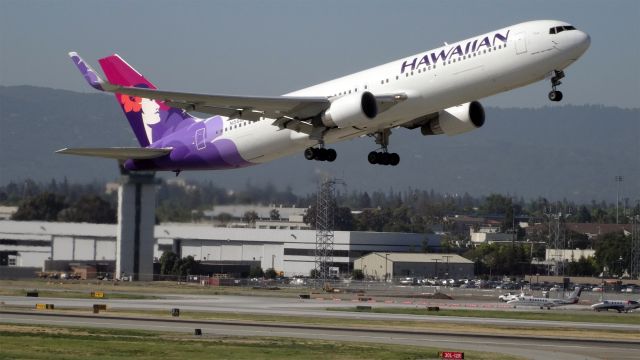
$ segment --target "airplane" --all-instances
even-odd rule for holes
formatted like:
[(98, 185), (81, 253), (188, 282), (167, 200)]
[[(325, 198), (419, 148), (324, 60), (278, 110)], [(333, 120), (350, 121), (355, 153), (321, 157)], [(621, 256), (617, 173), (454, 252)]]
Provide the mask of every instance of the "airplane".
[[(117, 54), (99, 59), (106, 81), (75, 52), (68, 54), (91, 87), (98, 90), (114, 93), (141, 147), (89, 148), (64, 148), (56, 153), (110, 158), (118, 160), (125, 171), (174, 171), (177, 175), (184, 170), (215, 170), (239, 168), (267, 162), (303, 151), (306, 160), (335, 161), (338, 153), (326, 145), (361, 137), (372, 136), (378, 148), (367, 155), (370, 164), (397, 166), (401, 160), (399, 154), (389, 151), (391, 132), (395, 128), (419, 129), (423, 136), (442, 135), (454, 136), (480, 128), (485, 122), (485, 112), (478, 99), (514, 89), (548, 78), (551, 82), (550, 101), (560, 101), (564, 95), (557, 89), (565, 75), (563, 70), (581, 57), (590, 45), (590, 35), (565, 22), (552, 20), (538, 20), (517, 24), (401, 59), (280, 96), (265, 97), (200, 94), (159, 90)], [(213, 116), (203, 119), (190, 115), (189, 110)]]
[(552, 307), (554, 307), (578, 303), (582, 291), (581, 287), (577, 286), (567, 299), (553, 299), (541, 297), (526, 296), (522, 296), (517, 298), (513, 300), (508, 301), (507, 304), (512, 305), (514, 309), (518, 306), (539, 306), (542, 310), (545, 306), (548, 310)]
[(611, 309), (617, 310), (619, 314), (624, 311), (626, 313), (635, 309), (640, 308), (640, 301), (628, 300), (605, 300), (601, 302), (591, 305), (591, 308), (595, 311), (599, 312), (603, 310), (607, 311)]

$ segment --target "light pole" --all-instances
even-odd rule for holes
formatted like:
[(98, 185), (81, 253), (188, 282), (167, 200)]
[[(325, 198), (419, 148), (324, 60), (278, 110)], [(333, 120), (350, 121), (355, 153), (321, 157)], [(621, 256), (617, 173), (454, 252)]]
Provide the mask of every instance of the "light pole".
[(618, 213), (619, 205), (619, 192), (620, 184), (623, 180), (623, 177), (619, 175), (617, 176), (614, 177), (614, 178), (617, 184), (616, 188), (616, 224), (619, 224), (619, 217)]
[(389, 253), (385, 253), (385, 282), (388, 282), (388, 277), (389, 273), (388, 272), (388, 257)]

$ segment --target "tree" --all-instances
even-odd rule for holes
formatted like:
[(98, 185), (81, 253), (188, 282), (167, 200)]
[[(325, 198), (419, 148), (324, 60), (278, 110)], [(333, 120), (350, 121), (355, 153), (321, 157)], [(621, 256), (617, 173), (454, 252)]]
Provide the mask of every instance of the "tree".
[(217, 220), (223, 225), (225, 225), (233, 219), (231, 218), (233, 218), (231, 214), (225, 212), (221, 212), (217, 217)]
[(250, 225), (255, 223), (259, 218), (257, 213), (255, 211), (251, 210), (250, 211), (246, 211), (243, 216), (243, 221)]
[(249, 277), (254, 278), (260, 278), (264, 277), (265, 274), (263, 270), (260, 266), (253, 266), (250, 268)]
[(595, 257), (600, 267), (606, 266), (611, 274), (621, 276), (624, 271), (630, 262), (631, 236), (626, 236), (621, 232), (617, 232), (615, 233), (609, 233), (598, 237), (595, 249), (596, 250)]
[(314, 268), (310, 270), (310, 275), (309, 273), (310, 278), (315, 279), (319, 277), (320, 273), (320, 271), (318, 269)]
[(28, 198), (20, 204), (16, 212), (12, 217), (12, 220), (27, 221), (39, 220), (44, 221), (56, 221), (58, 217), (58, 213), (62, 210), (67, 207), (67, 205), (62, 196), (46, 192), (29, 198)]
[(270, 215), (270, 220), (280, 220), (280, 214), (278, 210), (276, 209), (272, 209), (270, 212), (269, 217)]
[(576, 221), (580, 223), (590, 223), (592, 219), (591, 214), (585, 205), (581, 206), (580, 207), (577, 214), (575, 215), (577, 216)]
[(364, 272), (360, 269), (354, 269), (352, 272), (352, 279), (355, 280), (363, 280), (364, 278)]
[(173, 274), (173, 269), (175, 264), (179, 259), (176, 253), (169, 251), (165, 251), (160, 258), (159, 263), (160, 261), (160, 273), (163, 275), (169, 275)]
[(264, 273), (264, 277), (267, 279), (273, 279), (277, 276), (277, 272), (272, 268), (268, 268)]
[(84, 195), (70, 207), (59, 212), (57, 217), (58, 221), (69, 222), (102, 223), (116, 223), (116, 211), (111, 207), (110, 203), (95, 195)]

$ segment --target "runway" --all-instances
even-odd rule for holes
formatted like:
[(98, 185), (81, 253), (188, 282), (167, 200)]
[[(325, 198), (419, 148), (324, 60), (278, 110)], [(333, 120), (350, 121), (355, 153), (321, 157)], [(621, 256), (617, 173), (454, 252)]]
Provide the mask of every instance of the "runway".
[(63, 314), (41, 313), (36, 314), (24, 313), (5, 313), (0, 313), (0, 321), (6, 323), (46, 324), (50, 325), (150, 330), (192, 333), (196, 327), (202, 330), (204, 336), (212, 337), (228, 335), (243, 336), (288, 337), (318, 339), (337, 341), (350, 341), (433, 347), (444, 350), (480, 351), (495, 352), (520, 356), (531, 359), (541, 359), (560, 358), (569, 360), (609, 358), (622, 359), (635, 359), (640, 351), (640, 343), (605, 341), (566, 340), (543, 338), (532, 338), (512, 336), (492, 336), (469, 334), (440, 334), (424, 332), (365, 329), (336, 329), (331, 327), (256, 323), (186, 320), (172, 319), (162, 320), (138, 318), (127, 318), (93, 315), (72, 316)]
[[(560, 328), (579, 328), (588, 329), (636, 331), (640, 333), (640, 324), (593, 323), (537, 320), (523, 320), (488, 318), (396, 314), (326, 311), (325, 308), (340, 307), (354, 307), (363, 303), (358, 302), (310, 299), (306, 300), (291, 298), (248, 296), (237, 296), (227, 295), (221, 296), (199, 295), (173, 295), (163, 299), (144, 299), (140, 300), (108, 299), (31, 298), (8, 296), (0, 296), (0, 302), (10, 306), (22, 306), (34, 309), (36, 303), (52, 303), (59, 308), (83, 308), (90, 309), (93, 303), (107, 304), (110, 309), (127, 310), (161, 310), (169, 313), (171, 308), (179, 308), (183, 311), (224, 312), (267, 315), (301, 316), (348, 319), (383, 320), (406, 320), (468, 324), (513, 325), (543, 328), (549, 327)], [(416, 307), (414, 305), (379, 303), (364, 303), (377, 307)], [(609, 314), (613, 316), (635, 316), (635, 314)], [(560, 308), (540, 311), (568, 311)]]

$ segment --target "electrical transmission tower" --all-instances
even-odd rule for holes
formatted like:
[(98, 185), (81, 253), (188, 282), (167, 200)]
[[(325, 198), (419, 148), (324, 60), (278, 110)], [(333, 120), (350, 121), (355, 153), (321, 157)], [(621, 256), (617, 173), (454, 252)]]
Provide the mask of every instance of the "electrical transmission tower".
[(549, 236), (547, 245), (547, 249), (552, 248), (553, 250), (552, 256), (554, 260), (554, 276), (564, 275), (564, 259), (562, 259), (561, 251), (565, 249), (566, 237), (565, 219), (572, 214), (568, 208), (564, 213), (561, 209), (559, 203), (555, 208), (551, 207), (545, 208), (544, 213), (548, 217), (549, 232)]
[(333, 262), (334, 236), (334, 215), (336, 206), (335, 191), (335, 185), (339, 183), (344, 184), (340, 180), (332, 179), (325, 179), (320, 185), (317, 195), (316, 218), (316, 240), (315, 259), (316, 279), (320, 284), (324, 284), (330, 277), (330, 268)]
[(631, 255), (630, 274), (632, 278), (640, 279), (640, 214), (633, 213), (631, 219), (632, 228), (631, 231), (631, 236), (632, 242)]

